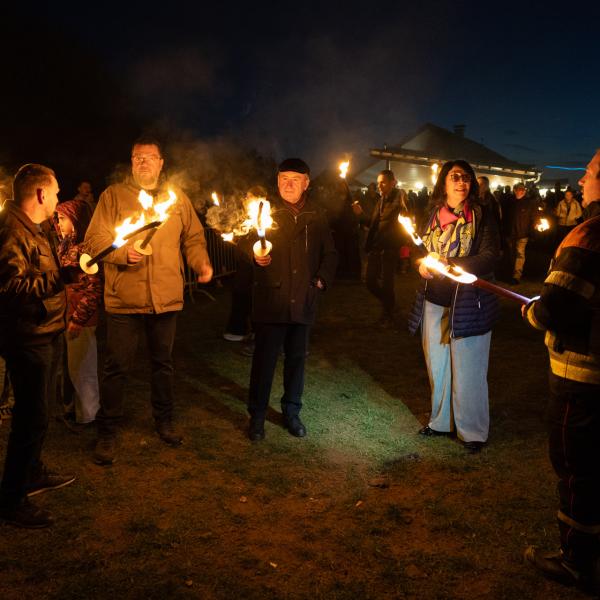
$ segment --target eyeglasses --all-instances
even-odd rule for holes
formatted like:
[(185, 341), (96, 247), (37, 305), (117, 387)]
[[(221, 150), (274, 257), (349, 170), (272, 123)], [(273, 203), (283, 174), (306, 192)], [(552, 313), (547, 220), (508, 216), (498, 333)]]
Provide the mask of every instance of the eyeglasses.
[(449, 174), (449, 175), (452, 182), (458, 182), (462, 181), (466, 183), (470, 183), (471, 181), (471, 176), (467, 173), (453, 172)]
[(133, 162), (137, 163), (148, 162), (154, 162), (159, 161), (161, 157), (157, 155), (144, 155), (136, 154), (131, 157)]

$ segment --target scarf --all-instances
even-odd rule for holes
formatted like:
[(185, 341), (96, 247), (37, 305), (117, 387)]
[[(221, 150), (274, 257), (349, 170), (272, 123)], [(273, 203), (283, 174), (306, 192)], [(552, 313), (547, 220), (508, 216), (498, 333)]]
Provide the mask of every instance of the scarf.
[(470, 251), (476, 228), (474, 213), (466, 200), (454, 209), (451, 209), (445, 205), (435, 211), (428, 225), (427, 230), (423, 237), (424, 244), (429, 252), (436, 252), (441, 256), (448, 258), (467, 256)]

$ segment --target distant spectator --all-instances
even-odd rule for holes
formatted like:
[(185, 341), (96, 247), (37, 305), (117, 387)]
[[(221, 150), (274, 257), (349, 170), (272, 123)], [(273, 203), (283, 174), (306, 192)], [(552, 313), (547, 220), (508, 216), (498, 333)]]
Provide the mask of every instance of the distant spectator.
[(80, 182), (77, 188), (77, 193), (73, 199), (73, 200), (85, 202), (90, 208), (92, 215), (96, 207), (97, 203), (94, 197), (91, 182), (84, 180)]
[(568, 189), (565, 193), (565, 197), (560, 201), (554, 211), (557, 218), (557, 236), (556, 241), (558, 245), (575, 226), (583, 220), (583, 214), (582, 209), (579, 203), (575, 198), (572, 190)]

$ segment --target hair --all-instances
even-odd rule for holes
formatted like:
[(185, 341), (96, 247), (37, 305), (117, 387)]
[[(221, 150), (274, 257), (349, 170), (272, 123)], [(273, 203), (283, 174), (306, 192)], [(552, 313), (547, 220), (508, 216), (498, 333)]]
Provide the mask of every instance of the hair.
[(459, 167), (471, 176), (469, 195), (467, 199), (470, 203), (477, 203), (479, 194), (479, 186), (473, 169), (467, 161), (460, 159), (458, 160), (448, 161), (442, 166), (433, 190), (431, 200), (431, 205), (440, 206), (444, 204), (446, 200), (445, 184), (448, 174), (453, 167)]
[(31, 163), (21, 166), (15, 175), (13, 183), (13, 198), (16, 203), (20, 204), (26, 199), (34, 195), (38, 189), (43, 188), (50, 185), (55, 177), (55, 172), (50, 168), (39, 164)]
[(383, 169), (385, 170), (380, 171), (379, 175), (381, 175), (391, 180), (395, 180), (395, 176), (392, 170), (388, 169)]
[(132, 143), (131, 148), (132, 153), (135, 146), (140, 145), (153, 145), (157, 147), (160, 156), (162, 159), (163, 154), (161, 142), (156, 138), (152, 136), (148, 135), (141, 135)]
[(513, 187), (513, 191), (515, 191), (518, 189), (526, 189), (526, 187), (524, 183), (520, 182), (518, 183), (516, 183)]

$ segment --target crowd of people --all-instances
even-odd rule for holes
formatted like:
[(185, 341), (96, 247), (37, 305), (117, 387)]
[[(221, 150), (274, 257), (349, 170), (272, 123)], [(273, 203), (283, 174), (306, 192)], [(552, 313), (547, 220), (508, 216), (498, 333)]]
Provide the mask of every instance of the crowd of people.
[[(168, 445), (178, 448), (184, 437), (176, 427), (172, 356), (178, 314), (184, 305), (184, 261), (204, 284), (214, 275), (201, 221), (184, 191), (166, 182), (161, 144), (153, 138), (139, 138), (131, 147), (131, 172), (124, 181), (110, 185), (95, 202), (88, 182), (82, 182), (74, 199), (59, 204), (57, 174), (46, 165), (26, 164), (14, 176), (13, 196), (0, 213), (0, 350), (12, 383), (15, 399), (0, 491), (0, 520), (23, 527), (40, 528), (53, 524), (52, 515), (29, 500), (35, 494), (73, 484), (75, 476), (50, 470), (41, 455), (64, 349), (72, 395), (64, 394), (64, 418), (73, 429), (96, 423), (98, 434), (92, 460), (106, 467), (118, 460), (127, 375), (135, 359), (139, 337), (145, 333), (151, 371), (150, 400), (157, 436)], [(600, 438), (600, 149), (581, 178), (581, 205), (571, 189), (552, 206), (518, 183), (509, 194), (490, 191), (487, 177), (477, 177), (470, 163), (460, 159), (443, 164), (430, 198), (399, 190), (393, 171), (383, 170), (364, 196), (353, 198), (345, 187), (343, 219), (357, 244), (364, 243), (365, 285), (382, 307), (380, 324), (387, 327), (395, 318), (394, 276), (408, 269), (411, 239), (399, 224), (399, 215), (414, 218), (426, 253), (486, 280), (494, 280), (502, 256), (508, 257), (511, 282), (520, 283), (528, 241), (542, 214), (553, 214), (557, 221), (559, 244), (540, 295), (523, 308), (523, 317), (536, 328), (545, 330), (550, 359), (550, 457), (559, 481), (560, 552), (549, 555), (528, 547), (525, 558), (544, 574), (569, 585), (582, 583), (600, 588), (600, 477), (597, 467)], [(310, 329), (315, 320), (320, 297), (332, 285), (338, 264), (355, 264), (360, 247), (348, 262), (348, 239), (332, 223), (331, 215), (310, 193), (310, 168), (301, 158), (288, 158), (278, 165), (269, 246), (255, 230), (237, 241), (239, 285), (235, 290), (225, 339), (243, 340), (251, 328), (254, 341), (248, 389), (248, 438), (256, 444), (265, 438), (265, 422), (277, 362), (283, 353), (283, 392), (280, 403), (284, 426), (296, 438), (308, 435), (301, 411)], [(492, 330), (500, 312), (497, 297), (488, 291), (445, 278), (424, 262), (416, 261), (420, 284), (409, 319), (409, 331), (420, 334), (431, 390), (431, 413), (428, 423), (417, 432), (421, 437), (455, 436), (471, 455), (483, 451), (489, 432), (488, 367)], [(141, 191), (158, 204), (176, 196), (168, 218), (154, 231), (151, 251), (132, 243), (115, 243), (115, 226), (139, 216)], [(107, 328), (102, 371), (98, 376), (95, 329), (101, 314)], [(105, 254), (98, 270), (92, 267), (87, 257)], [(262, 197), (264, 189), (250, 190), (249, 197)]]

